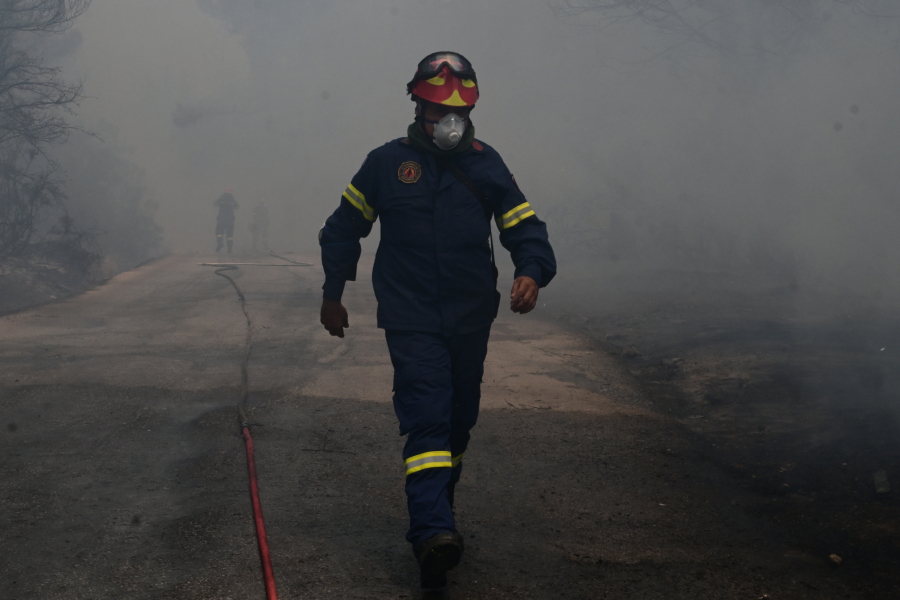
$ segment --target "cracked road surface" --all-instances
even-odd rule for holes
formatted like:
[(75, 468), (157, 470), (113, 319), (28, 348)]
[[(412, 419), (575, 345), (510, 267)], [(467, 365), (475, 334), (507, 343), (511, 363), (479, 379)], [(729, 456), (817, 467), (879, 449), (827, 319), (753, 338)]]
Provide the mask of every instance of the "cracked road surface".
[[(230, 283), (199, 263), (212, 257), (174, 255), (120, 275), (96, 289), (67, 300), (0, 317), (0, 588), (3, 599), (248, 599), (265, 597), (252, 521), (244, 451), (236, 415), (246, 323)], [(775, 524), (753, 514), (753, 498), (705, 457), (692, 431), (658, 412), (618, 361), (584, 338), (537, 313), (523, 317), (503, 311), (494, 327), (485, 373), (483, 406), (457, 493), (457, 517), (468, 546), (461, 565), (452, 573), (446, 596), (457, 599), (658, 598), (863, 598), (856, 587), (822, 557), (806, 554)], [(254, 324), (249, 399), (262, 502), (279, 594), (283, 598), (418, 598), (416, 567), (403, 536), (406, 526), (401, 445), (391, 404), (391, 367), (382, 332), (374, 327), (375, 304), (366, 263), (344, 297), (352, 323), (345, 339), (330, 338), (318, 322), (321, 268), (243, 268), (231, 274), (244, 292)]]

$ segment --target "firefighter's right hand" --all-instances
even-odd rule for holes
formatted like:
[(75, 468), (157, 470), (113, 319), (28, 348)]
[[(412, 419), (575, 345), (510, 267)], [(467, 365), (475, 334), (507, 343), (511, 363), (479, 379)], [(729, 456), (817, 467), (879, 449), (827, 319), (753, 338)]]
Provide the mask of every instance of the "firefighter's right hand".
[(342, 338), (344, 337), (344, 328), (349, 328), (348, 314), (346, 309), (340, 302), (324, 299), (322, 305), (320, 313), (320, 321), (332, 336), (336, 336)]

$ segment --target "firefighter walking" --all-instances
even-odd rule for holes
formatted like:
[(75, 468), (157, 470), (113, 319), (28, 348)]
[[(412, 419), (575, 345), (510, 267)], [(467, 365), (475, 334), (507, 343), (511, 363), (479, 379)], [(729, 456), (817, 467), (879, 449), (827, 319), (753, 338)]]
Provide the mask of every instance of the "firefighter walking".
[(256, 251), (261, 242), (261, 247), (263, 251), (269, 251), (268, 240), (269, 217), (265, 199), (260, 199), (253, 209), (253, 220), (250, 226), (252, 237), (252, 250)]
[(214, 202), (214, 206), (218, 208), (216, 228), (216, 237), (217, 243), (216, 252), (222, 251), (223, 243), (223, 238), (227, 245), (227, 253), (231, 255), (233, 246), (233, 237), (235, 217), (235, 211), (239, 206), (234, 197), (232, 188), (225, 188), (224, 193)]
[(496, 221), (500, 244), (510, 252), (516, 270), (509, 301), (511, 311), (524, 314), (535, 308), (539, 290), (555, 276), (556, 264), (544, 222), (540, 221), (498, 153), (476, 138), (470, 114), (480, 94), (475, 72), (469, 61), (457, 53), (439, 52), (424, 58), (406, 89), (415, 103), (415, 119), (404, 136), (372, 151), (343, 193), (339, 206), (327, 220), (319, 234), (325, 278), (320, 321), (331, 334), (342, 338), (350, 320), (341, 300), (346, 281), (354, 281), (361, 251), (360, 238), (368, 236), (376, 219), (381, 219), (381, 237), (371, 278), (377, 299), (377, 326), (383, 329), (394, 369), (393, 400), (401, 435), (407, 436), (403, 454), (410, 522), (406, 536), (418, 561), (423, 589), (439, 589), (446, 585), (446, 572), (458, 564), (464, 549), (463, 536), (457, 531), (452, 510), (471, 430), (477, 420), (483, 371), (491, 324), (498, 313), (499, 297), (490, 221)]

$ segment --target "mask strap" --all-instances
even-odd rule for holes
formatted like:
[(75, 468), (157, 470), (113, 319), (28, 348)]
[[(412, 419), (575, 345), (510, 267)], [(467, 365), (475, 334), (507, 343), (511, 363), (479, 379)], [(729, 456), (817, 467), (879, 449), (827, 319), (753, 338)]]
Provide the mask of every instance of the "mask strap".
[[(425, 123), (436, 125), (440, 123), (440, 121), (434, 121), (426, 119), (424, 116), (421, 116), (422, 121)], [(464, 123), (465, 123), (469, 120), (468, 118), (464, 118), (457, 115), (458, 118)]]

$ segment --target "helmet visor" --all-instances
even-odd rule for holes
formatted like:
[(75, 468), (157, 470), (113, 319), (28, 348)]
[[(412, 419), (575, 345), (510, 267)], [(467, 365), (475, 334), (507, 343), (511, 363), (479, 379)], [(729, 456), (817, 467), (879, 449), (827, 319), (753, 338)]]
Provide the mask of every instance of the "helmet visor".
[(439, 74), (445, 65), (451, 72), (460, 77), (476, 80), (474, 69), (469, 61), (460, 54), (452, 52), (437, 52), (426, 57), (419, 63), (416, 75), (416, 79), (429, 79)]

